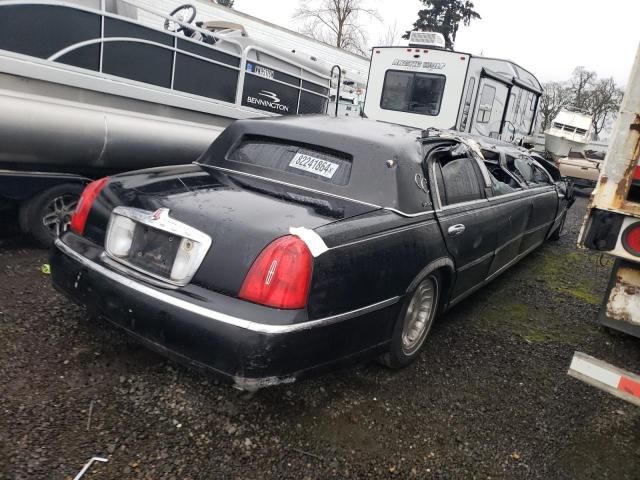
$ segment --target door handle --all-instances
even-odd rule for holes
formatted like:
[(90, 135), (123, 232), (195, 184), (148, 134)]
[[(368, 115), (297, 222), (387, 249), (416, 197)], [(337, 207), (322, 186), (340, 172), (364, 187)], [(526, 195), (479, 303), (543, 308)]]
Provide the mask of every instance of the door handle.
[(447, 231), (450, 236), (454, 236), (461, 235), (466, 229), (465, 225), (461, 224), (455, 224), (457, 225), (450, 226)]

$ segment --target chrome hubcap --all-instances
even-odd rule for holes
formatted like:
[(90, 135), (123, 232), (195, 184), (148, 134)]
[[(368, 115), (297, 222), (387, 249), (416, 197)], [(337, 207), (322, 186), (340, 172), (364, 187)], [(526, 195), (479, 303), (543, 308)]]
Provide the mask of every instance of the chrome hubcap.
[(65, 232), (68, 228), (70, 224), (72, 215), (78, 202), (78, 197), (70, 194), (66, 194), (54, 198), (47, 206), (42, 221), (44, 226), (49, 230), (52, 235), (56, 237)]
[(432, 277), (427, 277), (416, 289), (409, 305), (404, 321), (404, 325), (402, 335), (402, 346), (404, 353), (408, 355), (412, 354), (420, 348), (432, 324), (434, 313), (434, 307), (437, 299), (438, 291), (437, 281)]

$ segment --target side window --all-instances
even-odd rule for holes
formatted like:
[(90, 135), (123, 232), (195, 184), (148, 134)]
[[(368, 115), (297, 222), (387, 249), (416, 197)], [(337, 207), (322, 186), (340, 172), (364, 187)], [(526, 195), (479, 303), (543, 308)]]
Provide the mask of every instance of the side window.
[(483, 188), (473, 160), (469, 158), (456, 158), (454, 159), (444, 159), (435, 164), (436, 178), (440, 200), (443, 206), (451, 205), (464, 202), (476, 200), (484, 198)]
[(532, 164), (533, 174), (533, 181), (538, 184), (543, 185), (551, 185), (552, 183), (550, 179), (548, 174), (540, 167), (534, 163)]
[[(492, 192), (494, 196), (498, 196), (506, 194), (515, 192), (519, 187), (517, 188), (510, 185), (509, 182), (515, 184), (516, 182), (512, 179), (507, 176), (502, 170), (498, 168), (497, 171), (489, 169), (489, 176), (491, 183)], [(502, 173), (502, 180), (499, 180), (497, 175), (494, 173)]]
[(531, 164), (525, 158), (519, 157), (514, 159), (514, 165), (516, 169), (520, 174), (523, 179), (527, 182), (527, 184), (533, 183), (533, 170)]
[(496, 88), (490, 85), (484, 85), (482, 91), (480, 98), (478, 109), (477, 122), (480, 123), (488, 123), (490, 119), (496, 93)]
[(484, 163), (489, 173), (492, 186), (493, 195), (496, 196), (514, 192), (522, 188), (514, 178), (501, 167), (500, 162), (500, 155), (497, 151), (482, 150), (482, 154), (484, 159)]
[(536, 186), (549, 185), (551, 184), (549, 177), (543, 170), (529, 159), (525, 157), (519, 157), (514, 160), (515, 167), (528, 184)]
[(510, 155), (505, 155), (506, 163), (506, 167), (508, 171), (520, 181), (524, 183), (528, 183), (526, 179), (517, 167), (516, 164), (516, 158)]
[(475, 77), (472, 77), (469, 82), (463, 108), (463, 114), (461, 122), (461, 131), (465, 131), (467, 124), (468, 119), (474, 90), (475, 86)]

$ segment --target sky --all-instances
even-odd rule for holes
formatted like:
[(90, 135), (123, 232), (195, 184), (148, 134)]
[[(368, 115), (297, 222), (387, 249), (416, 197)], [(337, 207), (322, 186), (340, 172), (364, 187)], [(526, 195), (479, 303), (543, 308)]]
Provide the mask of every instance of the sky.
[[(596, 71), (599, 77), (613, 77), (618, 84), (625, 85), (640, 41), (640, 0), (474, 0), (475, 9), (483, 18), (473, 21), (469, 27), (461, 26), (455, 44), (456, 50), (473, 54), (509, 59), (534, 73), (542, 82), (567, 80), (577, 65)], [(422, 4), (419, 0), (362, 0), (369, 6), (377, 9), (383, 21), (365, 19), (370, 45), (376, 45), (395, 24), (400, 36), (411, 27)], [(300, 0), (235, 0), (234, 9), (297, 31), (300, 22), (292, 18)], [(398, 44), (405, 44), (406, 40), (399, 40)]]

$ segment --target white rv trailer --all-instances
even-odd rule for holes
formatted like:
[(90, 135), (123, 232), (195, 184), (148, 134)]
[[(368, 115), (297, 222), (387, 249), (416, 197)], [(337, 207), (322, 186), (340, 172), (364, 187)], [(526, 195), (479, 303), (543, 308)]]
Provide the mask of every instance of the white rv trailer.
[(541, 84), (534, 75), (511, 61), (484, 57), (444, 49), (444, 39), (440, 34), (428, 32), (412, 32), (409, 46), (373, 47), (369, 77), (363, 113), (369, 118), (424, 129), (432, 127), (453, 129), (516, 143), (522, 143), (535, 133), (539, 99), (542, 94)]

